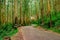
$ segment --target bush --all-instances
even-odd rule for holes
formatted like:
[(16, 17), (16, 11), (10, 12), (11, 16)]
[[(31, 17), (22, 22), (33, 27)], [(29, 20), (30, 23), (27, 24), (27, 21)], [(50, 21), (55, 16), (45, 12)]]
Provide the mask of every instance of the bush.
[(7, 24), (2, 24), (1, 28), (2, 27), (0, 30), (0, 39), (4, 37), (5, 36), (10, 36), (16, 33), (17, 31), (17, 29), (14, 29), (13, 25), (10, 23), (5, 23)]
[[(53, 13), (50, 13), (51, 17), (51, 21), (52, 27), (59, 26), (60, 24), (60, 12), (56, 12), (56, 14), (55, 16), (55, 12), (51, 12)], [(38, 21), (40, 26), (42, 23), (42, 19), (43, 19), (44, 23), (43, 28), (44, 26), (48, 28), (49, 28), (50, 24), (50, 17), (49, 16), (47, 17), (46, 15), (42, 18), (41, 17)]]
[(59, 20), (55, 22), (55, 26), (59, 26), (60, 24), (60, 20)]
[(40, 27), (42, 23), (42, 19), (44, 20), (44, 25), (42, 25), (43, 28), (45, 28), (53, 30), (55, 32), (56, 32), (60, 33), (60, 12), (56, 12), (56, 14), (55, 16), (55, 12), (51, 13), (51, 19), (52, 29), (50, 26), (50, 17), (45, 16), (43, 17), (45, 18), (41, 18), (38, 20)]

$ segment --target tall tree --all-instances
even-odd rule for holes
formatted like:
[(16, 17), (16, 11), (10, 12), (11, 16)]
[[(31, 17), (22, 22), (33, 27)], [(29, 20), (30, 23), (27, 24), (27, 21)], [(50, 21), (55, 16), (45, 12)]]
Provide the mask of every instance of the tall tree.
[(24, 24), (27, 24), (28, 16), (28, 6), (29, 0), (24, 0), (23, 4), (24, 2), (23, 6), (24, 4), (23, 14), (24, 18), (23, 16), (24, 21)]
[(22, 0), (20, 0), (20, 24), (23, 25), (23, 18), (22, 7)]
[(2, 6), (1, 11), (1, 23), (4, 24), (5, 24), (5, 4), (6, 0), (2, 0), (2, 4), (1, 8)]
[(60, 10), (60, 0), (54, 0), (53, 4), (54, 2), (53, 7), (55, 14), (55, 16), (57, 16), (57, 12), (59, 12)]
[(39, 19), (39, 15), (38, 8), (38, 4), (37, 6), (38, 2), (37, 4), (38, 1), (35, 0), (35, 4), (36, 14), (37, 20)]
[(14, 0), (14, 20), (15, 24), (18, 24), (18, 20), (17, 11), (17, 0)]
[(48, 5), (47, 16), (49, 16), (51, 8), (50, 5), (50, 0), (48, 0)]
[(44, 12), (43, 0), (41, 0), (41, 13), (42, 25), (44, 24), (43, 16)]
[(51, 1), (49, 0), (48, 1), (48, 5), (47, 16), (51, 18), (50, 19), (49, 27), (52, 27), (52, 23), (51, 14), (51, 3), (50, 5)]
[(31, 13), (32, 15), (31, 7), (31, 0), (30, 0), (28, 4), (30, 5), (28, 5), (29, 7), (29, 25), (31, 25)]
[(0, 25), (1, 23), (1, 10), (2, 4), (2, 0), (0, 0)]

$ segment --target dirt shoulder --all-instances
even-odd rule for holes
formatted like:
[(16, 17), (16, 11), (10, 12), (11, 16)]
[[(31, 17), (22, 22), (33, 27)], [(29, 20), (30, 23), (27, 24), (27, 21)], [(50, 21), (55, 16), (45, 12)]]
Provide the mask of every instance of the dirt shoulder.
[(21, 30), (21, 26), (20, 28), (19, 26), (18, 31), (15, 35), (11, 37), (11, 40), (23, 40), (23, 36)]

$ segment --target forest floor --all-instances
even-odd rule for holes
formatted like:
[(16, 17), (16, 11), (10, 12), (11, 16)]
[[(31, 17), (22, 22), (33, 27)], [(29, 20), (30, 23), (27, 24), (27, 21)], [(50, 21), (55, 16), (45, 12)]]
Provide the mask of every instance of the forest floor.
[(57, 35), (57, 34), (53, 32), (47, 31), (41, 28), (35, 28), (32, 26), (25, 26), (23, 27), (19, 27), (18, 30), (19, 30), (18, 33), (16, 33), (13, 37), (12, 35), (11, 40), (60, 40), (60, 35)]

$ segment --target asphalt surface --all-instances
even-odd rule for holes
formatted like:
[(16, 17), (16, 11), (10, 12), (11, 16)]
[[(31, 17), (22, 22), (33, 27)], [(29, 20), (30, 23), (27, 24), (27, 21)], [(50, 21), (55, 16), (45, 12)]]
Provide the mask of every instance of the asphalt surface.
[(56, 35), (56, 34), (44, 31), (40, 30), (37, 29), (31, 26), (24, 26), (26, 27), (22, 27), (21, 32), (22, 30), (23, 38), (25, 40), (60, 40), (60, 35)]
[(19, 27), (18, 29), (18, 33), (16, 33), (12, 38), (11, 36), (11, 40), (60, 40), (60, 35), (57, 35), (48, 31), (48, 32), (41, 30), (37, 30), (39, 29), (32, 27), (34, 26), (25, 26), (23, 27)]

